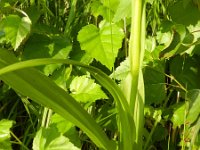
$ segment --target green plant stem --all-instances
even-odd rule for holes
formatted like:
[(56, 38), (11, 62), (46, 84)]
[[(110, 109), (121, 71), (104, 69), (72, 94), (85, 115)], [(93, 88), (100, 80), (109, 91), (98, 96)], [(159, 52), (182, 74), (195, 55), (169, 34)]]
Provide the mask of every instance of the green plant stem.
[(130, 93), (129, 99), (130, 109), (133, 115), (136, 131), (136, 137), (135, 141), (137, 150), (141, 150), (142, 148), (142, 138), (143, 126), (144, 106), (144, 86), (142, 72), (142, 64), (144, 52), (145, 32), (145, 1), (143, 0), (133, 0), (132, 3), (132, 16), (131, 29), (131, 33), (129, 49), (130, 64), (131, 82), (131, 86), (129, 86), (130, 90), (129, 89)]
[(21, 145), (25, 150), (29, 150), (20, 140), (11, 130), (10, 133), (10, 134), (15, 138), (19, 145)]
[(42, 122), (41, 127), (43, 127), (47, 128), (49, 125), (50, 120), (52, 112), (52, 110), (46, 107), (44, 107), (42, 119)]
[(131, 32), (129, 49), (130, 65), (130, 70), (132, 78), (131, 90), (130, 105), (131, 112), (134, 112), (135, 104), (136, 96), (137, 98), (138, 84), (139, 75), (141, 64), (141, 45), (142, 39), (141, 41), (142, 35), (142, 21), (143, 5), (144, 1), (142, 0), (133, 0), (132, 3), (132, 13)]

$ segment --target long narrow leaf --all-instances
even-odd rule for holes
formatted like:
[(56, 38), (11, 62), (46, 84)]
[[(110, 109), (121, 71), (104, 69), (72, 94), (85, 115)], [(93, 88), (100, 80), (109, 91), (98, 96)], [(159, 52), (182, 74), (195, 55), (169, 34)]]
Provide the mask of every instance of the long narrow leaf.
[[(68, 120), (69, 120), (82, 129), (93, 141), (96, 144), (101, 148), (106, 149), (110, 149), (115, 150), (115, 144), (109, 140), (105, 134), (90, 115), (66, 92), (60, 88), (52, 81), (47, 77), (37, 70), (33, 68), (27, 68), (25, 69), (18, 70), (11, 72), (7, 72), (6, 74), (2, 74), (2, 70), (1, 73), (0, 78), (18, 92), (30, 98), (35, 101), (52, 109), (61, 115)], [(6, 66), (17, 62), (17, 59), (10, 53), (6, 50), (0, 48), (0, 69)], [(11, 66), (11, 69), (16, 69)]]
[[(130, 108), (129, 107), (126, 99), (119, 87), (115, 84), (115, 82), (111, 79), (104, 73), (98, 69), (94, 67), (82, 64), (82, 63), (70, 60), (62, 59), (56, 59), (44, 58), (42, 59), (35, 59), (22, 62), (18, 62), (10, 65), (1, 69), (0, 70), (0, 75), (13, 71), (20, 69), (37, 66), (42, 65), (55, 63), (59, 63), (70, 64), (83, 67), (84, 68), (92, 74), (112, 95), (116, 101), (121, 123), (121, 129), (127, 129), (125, 130), (121, 130), (121, 137), (123, 145), (121, 146), (127, 149), (132, 149), (133, 147), (133, 139), (135, 139), (134, 128), (135, 128), (134, 124), (133, 119), (131, 116)], [(1, 55), (0, 58), (1, 60)]]

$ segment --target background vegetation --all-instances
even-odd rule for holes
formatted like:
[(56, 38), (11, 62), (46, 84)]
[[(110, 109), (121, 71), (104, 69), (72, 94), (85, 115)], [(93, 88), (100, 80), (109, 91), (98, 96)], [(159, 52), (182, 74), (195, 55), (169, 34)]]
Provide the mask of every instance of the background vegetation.
[[(132, 149), (145, 149), (172, 150), (183, 149), (200, 150), (200, 144), (200, 77), (200, 0), (146, 0), (144, 8), (144, 1), (141, 1), (141, 11), (136, 11), (137, 2), (129, 0), (56, 0), (0, 0), (0, 107), (0, 150), (15, 149), (26, 150), (30, 149), (39, 150), (48, 150), (52, 149), (61, 150), (72, 150), (121, 149), (125, 150)], [(139, 22), (140, 32), (131, 28), (141, 12), (141, 22)], [(135, 44), (139, 38), (139, 55), (133, 54), (136, 50)], [(135, 66), (138, 65), (138, 70), (134, 71)], [(145, 21), (143, 14), (147, 15)], [(136, 9), (135, 14), (131, 12)], [(145, 49), (144, 55), (142, 49)]]

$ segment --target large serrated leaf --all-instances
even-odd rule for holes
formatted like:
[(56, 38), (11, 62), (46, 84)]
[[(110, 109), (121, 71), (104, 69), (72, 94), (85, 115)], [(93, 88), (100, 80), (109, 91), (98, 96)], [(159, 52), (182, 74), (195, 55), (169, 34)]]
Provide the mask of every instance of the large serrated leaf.
[(88, 54), (94, 58), (99, 61), (111, 70), (113, 66), (118, 53), (118, 49), (121, 48), (122, 44), (122, 40), (124, 36), (122, 29), (113, 24), (112, 27), (109, 23), (101, 22), (100, 24), (100, 28), (98, 28), (95, 26), (91, 24), (84, 27), (80, 30), (78, 35), (78, 39), (81, 45), (81, 48), (87, 52)]
[(81, 150), (75, 146), (70, 142), (68, 138), (59, 133), (57, 129), (53, 126), (46, 129), (44, 128), (40, 128), (40, 129), (37, 133), (34, 139), (33, 144), (33, 150)]
[(110, 76), (115, 79), (121, 80), (125, 79), (128, 74), (130, 71), (130, 62), (128, 56), (124, 61), (120, 63), (120, 67), (119, 65), (116, 69)]
[(98, 99), (103, 99), (107, 98), (107, 97), (103, 91), (101, 89), (100, 85), (96, 84), (93, 79), (88, 78), (85, 74), (84, 76), (76, 77), (72, 80), (72, 82), (70, 86), (70, 91), (72, 92), (72, 96), (78, 101), (83, 102), (93, 102)]
[(31, 20), (27, 17), (23, 17), (21, 18), (17, 15), (10, 15), (5, 18), (4, 30), (7, 41), (11, 42), (11, 44), (15, 50), (19, 47), (22, 42), (30, 32), (31, 26)]

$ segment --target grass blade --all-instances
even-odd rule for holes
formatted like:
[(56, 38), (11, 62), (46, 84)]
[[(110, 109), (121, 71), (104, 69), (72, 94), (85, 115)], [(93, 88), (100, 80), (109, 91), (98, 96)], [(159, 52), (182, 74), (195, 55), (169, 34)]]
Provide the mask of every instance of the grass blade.
[[(121, 90), (115, 83), (112, 79), (111, 79), (104, 73), (98, 69), (94, 67), (82, 64), (82, 63), (70, 60), (62, 59), (58, 59), (44, 58), (42, 59), (36, 59), (20, 62), (15, 63), (1, 69), (0, 70), (0, 75), (13, 71), (26, 68), (42, 65), (50, 64), (55, 63), (59, 63), (70, 64), (82, 67), (91, 73), (101, 84), (103, 86), (111, 93), (117, 104), (117, 107), (120, 118), (121, 125), (121, 130), (120, 135), (121, 133), (121, 137), (120, 147), (122, 147), (127, 150), (129, 149), (132, 150), (133, 148), (134, 143), (132, 142), (135, 138), (134, 129), (135, 128), (134, 124), (133, 119), (131, 116), (130, 109), (128, 105), (128, 103), (124, 95)], [(126, 130), (122, 130), (122, 129), (124, 129)], [(0, 58), (1, 60), (1, 55)]]
[[(6, 74), (2, 74), (2, 70), (0, 77), (3, 81), (9, 85), (15, 90), (23, 95), (27, 96), (36, 102), (46, 106), (50, 108), (68, 120), (69, 120), (82, 129), (91, 139), (95, 144), (101, 148), (105, 149), (109, 148), (115, 150), (115, 143), (111, 142), (102, 130), (86, 111), (65, 91), (60, 88), (52, 81), (47, 77), (37, 70), (33, 68), (29, 68), (18, 70), (11, 66), (11, 70), (16, 70), (12, 72), (7, 72)], [(6, 50), (0, 48), (0, 68), (2, 68), (13, 63), (17, 63), (17, 59), (10, 53)]]

